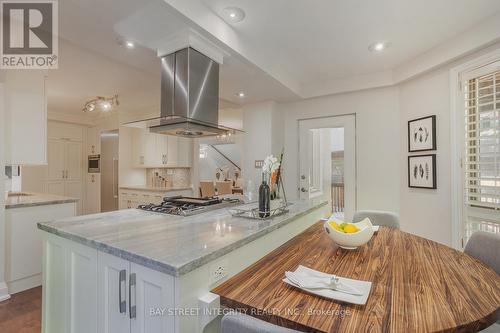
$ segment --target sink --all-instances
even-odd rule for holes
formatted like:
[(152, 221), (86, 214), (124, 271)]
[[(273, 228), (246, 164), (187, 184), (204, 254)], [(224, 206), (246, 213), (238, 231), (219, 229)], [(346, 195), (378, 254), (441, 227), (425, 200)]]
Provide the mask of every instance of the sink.
[(33, 194), (21, 192), (9, 192), (8, 195), (8, 197), (20, 197), (29, 196), (33, 196)]

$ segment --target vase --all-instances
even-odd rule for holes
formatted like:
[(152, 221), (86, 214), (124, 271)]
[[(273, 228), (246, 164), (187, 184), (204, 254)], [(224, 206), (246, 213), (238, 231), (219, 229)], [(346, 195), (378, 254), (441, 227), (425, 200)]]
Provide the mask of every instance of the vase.
[(270, 215), (270, 188), (268, 184), (267, 185), (266, 176), (264, 172), (262, 175), (262, 182), (259, 188), (259, 217), (262, 218), (269, 217)]

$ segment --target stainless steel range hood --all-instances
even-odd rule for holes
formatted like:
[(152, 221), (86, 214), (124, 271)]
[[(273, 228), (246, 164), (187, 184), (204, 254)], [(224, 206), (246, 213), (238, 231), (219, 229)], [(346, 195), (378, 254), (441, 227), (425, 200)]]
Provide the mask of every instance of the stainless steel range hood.
[(160, 117), (124, 124), (125, 126), (149, 128), (150, 132), (169, 135), (193, 138), (231, 134), (235, 134), (238, 130), (218, 125), (219, 79), (219, 64), (201, 53), (189, 47), (161, 57), (161, 110)]

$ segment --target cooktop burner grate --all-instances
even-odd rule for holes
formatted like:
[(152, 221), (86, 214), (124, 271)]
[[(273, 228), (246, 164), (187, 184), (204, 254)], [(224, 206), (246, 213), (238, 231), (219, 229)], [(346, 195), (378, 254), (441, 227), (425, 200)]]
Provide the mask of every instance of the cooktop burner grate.
[(166, 197), (161, 204), (155, 204), (151, 203), (138, 206), (138, 209), (154, 212), (176, 215), (187, 216), (201, 213), (212, 210), (235, 205), (243, 203), (240, 199), (209, 197), (211, 198), (194, 198), (177, 196), (175, 197)]

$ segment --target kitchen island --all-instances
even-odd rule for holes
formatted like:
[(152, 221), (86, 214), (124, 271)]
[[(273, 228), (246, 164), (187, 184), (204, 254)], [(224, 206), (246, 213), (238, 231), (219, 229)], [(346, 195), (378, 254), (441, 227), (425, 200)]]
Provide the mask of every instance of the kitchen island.
[(293, 202), (288, 213), (267, 221), (259, 221), (232, 217), (225, 208), (187, 217), (175, 216), (132, 209), (72, 218), (37, 225), (43, 232), (44, 243), (43, 296), (43, 332), (135, 332), (217, 332), (217, 313), (206, 310), (218, 308), (218, 299), (209, 293), (211, 289), (248, 266), (307, 228), (329, 213), (329, 207), (323, 199)]

